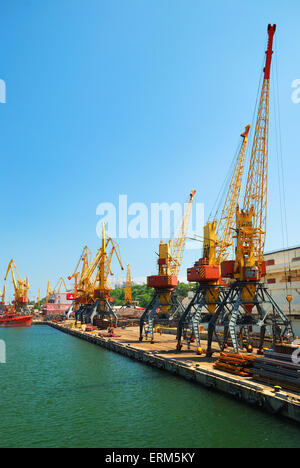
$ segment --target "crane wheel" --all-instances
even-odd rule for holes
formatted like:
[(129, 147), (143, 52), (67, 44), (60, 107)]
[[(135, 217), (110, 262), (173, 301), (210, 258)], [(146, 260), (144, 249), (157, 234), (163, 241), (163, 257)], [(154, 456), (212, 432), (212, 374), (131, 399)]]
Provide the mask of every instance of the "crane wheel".
[(196, 352), (198, 356), (199, 355), (202, 355), (203, 351), (202, 347), (198, 347)]

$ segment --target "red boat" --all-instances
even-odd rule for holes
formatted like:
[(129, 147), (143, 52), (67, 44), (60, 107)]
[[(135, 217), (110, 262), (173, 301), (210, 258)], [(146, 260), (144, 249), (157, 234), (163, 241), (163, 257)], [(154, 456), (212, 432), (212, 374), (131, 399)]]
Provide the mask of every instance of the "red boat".
[(30, 327), (32, 323), (33, 315), (24, 315), (16, 313), (8, 312), (0, 316), (0, 327)]

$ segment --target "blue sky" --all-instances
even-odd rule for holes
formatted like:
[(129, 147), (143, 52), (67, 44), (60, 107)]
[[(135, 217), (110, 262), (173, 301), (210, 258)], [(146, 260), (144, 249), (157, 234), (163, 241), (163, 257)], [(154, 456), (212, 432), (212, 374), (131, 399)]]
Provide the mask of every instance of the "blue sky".
[[(252, 121), (266, 41), (267, 23), (277, 23), (276, 45), (284, 169), (285, 173), (289, 245), (299, 244), (299, 140), (300, 106), (291, 101), (293, 80), (300, 78), (300, 1), (272, 1), (135, 0), (11, 0), (0, 4), (0, 78), (6, 81), (8, 102), (0, 105), (1, 137), (1, 246), (0, 269), (3, 279), (8, 261), (13, 257), (23, 278), (29, 273), (33, 298), (39, 286), (44, 295), (48, 278), (53, 286), (60, 276), (72, 273), (82, 248), (86, 243), (94, 253), (99, 243), (96, 233), (96, 207), (101, 202), (117, 203), (119, 194), (127, 194), (129, 203), (184, 202), (193, 187), (197, 190), (197, 201), (205, 203), (205, 213), (209, 213), (235, 152), (241, 130)], [(270, 161), (267, 250), (283, 247), (279, 205), (278, 170), (272, 110), (270, 130)], [(154, 273), (157, 241), (120, 239), (123, 264), (130, 263), (134, 278)], [(194, 250), (186, 253), (183, 270), (201, 254)], [(116, 276), (122, 275), (115, 263)]]

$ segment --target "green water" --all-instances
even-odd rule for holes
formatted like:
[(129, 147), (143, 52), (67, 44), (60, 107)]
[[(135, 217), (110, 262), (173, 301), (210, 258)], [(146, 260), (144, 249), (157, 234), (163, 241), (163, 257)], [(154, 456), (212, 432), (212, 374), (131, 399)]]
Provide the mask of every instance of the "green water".
[(45, 326), (35, 326), (27, 329), (0, 329), (0, 339), (5, 340), (7, 349), (7, 364), (0, 364), (0, 447), (137, 447), (166, 448), (225, 447), (300, 447), (300, 426), (264, 413), (251, 407), (168, 374), (133, 361)]

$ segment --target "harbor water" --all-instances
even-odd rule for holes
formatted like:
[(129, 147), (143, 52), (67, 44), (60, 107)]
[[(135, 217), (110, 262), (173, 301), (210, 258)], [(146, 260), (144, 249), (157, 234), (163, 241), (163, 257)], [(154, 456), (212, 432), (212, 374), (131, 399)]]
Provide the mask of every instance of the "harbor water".
[(1, 422), (0, 447), (68, 447), (143, 448), (260, 447), (300, 447), (300, 426), (284, 419), (277, 418), (252, 407), (154, 368), (149, 367), (46, 326), (35, 325), (30, 328), (16, 329), (0, 329), (0, 339), (6, 343), (6, 364), (0, 364), (0, 418)]

